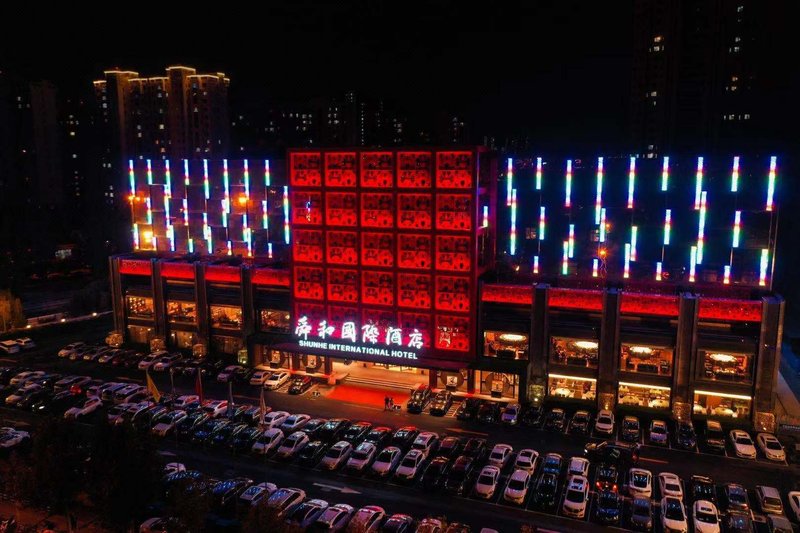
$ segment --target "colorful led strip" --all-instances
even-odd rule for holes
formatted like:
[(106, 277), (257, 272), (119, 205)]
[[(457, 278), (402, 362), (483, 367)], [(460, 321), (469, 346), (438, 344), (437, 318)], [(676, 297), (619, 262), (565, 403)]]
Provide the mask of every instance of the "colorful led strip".
[(697, 160), (695, 191), (694, 209), (699, 211), (700, 207), (701, 197), (703, 181), (704, 167), (704, 159), (701, 155)]
[(562, 275), (567, 275), (568, 273), (569, 245), (568, 241), (563, 241), (563, 245), (562, 268)]
[(701, 196), (701, 205), (699, 215), (697, 249), (696, 264), (702, 264), (703, 260), (704, 239), (705, 223), (707, 207), (706, 205), (707, 191), (702, 191)]
[(232, 244), (230, 240), (227, 240), (227, 255), (231, 256), (232, 254)]
[(636, 176), (636, 157), (630, 157), (629, 165), (628, 186), (627, 209), (633, 209), (634, 205), (635, 182)]
[(147, 219), (147, 223), (152, 226), (152, 213), (151, 198), (149, 195), (146, 199)]
[(133, 160), (131, 159), (128, 166), (129, 172), (130, 199), (132, 202), (136, 195), (135, 178)]
[(624, 263), (623, 278), (629, 278), (630, 272), (630, 263), (631, 247), (630, 243), (625, 243), (624, 258)]
[(540, 241), (545, 240), (546, 222), (546, 210), (545, 206), (540, 206), (539, 223), (539, 230), (538, 237)]
[(731, 176), (731, 192), (738, 192), (739, 175), (739, 171), (740, 159), (738, 155), (733, 158), (733, 164)]
[(689, 282), (695, 282), (697, 251), (697, 246), (691, 246), (690, 253), (690, 261)]
[(631, 228), (631, 243), (630, 260), (634, 262), (637, 260), (637, 252), (638, 230), (638, 226), (634, 225)]
[(671, 209), (666, 209), (665, 212), (664, 230), (663, 243), (666, 246), (670, 245), (671, 223)]
[(146, 162), (147, 168), (147, 181), (148, 185), (152, 185), (153, 184), (152, 175), (152, 169), (151, 160), (147, 158)]
[(271, 185), (271, 177), (270, 164), (269, 160), (264, 160), (264, 175), (265, 187), (270, 187)]
[(766, 206), (766, 211), (773, 211), (773, 204), (775, 187), (776, 177), (776, 164), (777, 160), (776, 156), (771, 156), (770, 162), (767, 193)]
[(489, 224), (489, 207), (487, 206), (483, 206), (482, 209), (482, 227), (484, 228), (488, 228)]
[(263, 229), (268, 229), (269, 227), (268, 212), (268, 207), (267, 200), (262, 200), (262, 223)]
[(535, 257), (534, 255), (533, 268), (533, 272), (534, 274), (538, 274), (539, 272), (539, 257), (537, 254)]
[(598, 272), (599, 260), (595, 257), (592, 262), (592, 277), (598, 277)]
[(571, 206), (572, 179), (572, 159), (567, 160), (566, 172), (565, 185), (565, 207), (570, 208)]
[(517, 190), (513, 188), (511, 198), (511, 210), (510, 233), (510, 247), (509, 249), (512, 256), (516, 254), (516, 248), (517, 232), (516, 228), (517, 210)]
[(599, 238), (599, 242), (604, 243), (606, 239), (606, 208), (602, 208), (600, 213)]
[(285, 244), (289, 245), (290, 241), (290, 234), (289, 211), (289, 197), (288, 186), (283, 186), (283, 200), (284, 222), (284, 236)]
[(655, 278), (657, 282), (662, 280), (662, 261), (661, 263), (660, 261), (656, 263), (656, 274)]
[(596, 178), (596, 188), (595, 211), (595, 224), (600, 224), (600, 212), (602, 208), (602, 192), (603, 188), (604, 166), (604, 157), (598, 157), (598, 164)]
[(250, 187), (249, 166), (248, 161), (246, 158), (243, 162), (244, 168), (244, 178), (245, 196), (248, 202), (249, 201), (250, 193)]
[(765, 286), (766, 284), (767, 272), (769, 260), (769, 249), (761, 249), (760, 265), (759, 286)]
[(730, 284), (731, 266), (729, 265), (724, 265), (723, 284), (727, 285)]
[(188, 252), (191, 253), (189, 254), (194, 253), (194, 245), (193, 240), (194, 239), (190, 238), (188, 240)]
[(208, 160), (203, 158), (203, 168), (204, 188), (204, 192), (205, 198), (207, 201), (210, 197), (209, 172), (208, 174)]
[(172, 192), (171, 187), (171, 173), (169, 160), (165, 160), (165, 194), (170, 197)]
[(535, 186), (535, 190), (540, 191), (542, 188), (542, 157), (537, 157), (536, 163)]
[(188, 187), (189, 185), (190, 187), (190, 180), (189, 163), (187, 159), (183, 159), (184, 177), (184, 185)]
[(267, 243), (268, 254), (268, 258), (271, 259), (273, 258), (273, 244), (270, 242)]
[(662, 165), (661, 186), (661, 191), (665, 193), (668, 189), (670, 168), (669, 170), (669, 156), (664, 156)]
[(513, 159), (508, 157), (507, 162), (507, 173), (506, 171), (507, 179), (507, 192), (506, 205), (510, 207), (512, 203), (513, 174)]
[(740, 243), (741, 217), (741, 210), (737, 210), (735, 213), (734, 224), (733, 229), (732, 248), (738, 248)]
[(569, 225), (568, 248), (568, 252), (569, 258), (573, 258), (574, 254), (575, 232), (575, 227), (574, 223)]
[(137, 251), (138, 250), (140, 246), (139, 239), (139, 231), (138, 224), (134, 223), (132, 228), (133, 238), (134, 247)]

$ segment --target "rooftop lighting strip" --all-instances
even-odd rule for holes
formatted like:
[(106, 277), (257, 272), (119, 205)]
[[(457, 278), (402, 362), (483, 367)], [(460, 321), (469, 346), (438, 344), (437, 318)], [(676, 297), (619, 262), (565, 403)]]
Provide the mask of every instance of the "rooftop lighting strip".
[(187, 198), (182, 198), (184, 224), (186, 225), (188, 230), (189, 221), (188, 202)]
[(270, 242), (267, 243), (268, 254), (268, 258), (271, 259), (273, 258), (273, 244)]
[(663, 243), (666, 246), (670, 245), (671, 223), (671, 209), (666, 209), (665, 212), (664, 230)]
[(171, 197), (172, 192), (171, 187), (171, 176), (170, 165), (169, 160), (165, 160), (165, 195)]
[(637, 252), (638, 230), (638, 226), (634, 225), (631, 228), (631, 232), (630, 255), (630, 260), (634, 262), (637, 260)]
[(194, 239), (190, 238), (188, 240), (188, 252), (190, 253), (194, 253), (194, 247), (193, 240)]
[(230, 240), (227, 240), (227, 255), (231, 256), (232, 254), (232, 244)]
[(727, 285), (730, 284), (731, 266), (729, 265), (724, 265), (724, 267), (723, 284)]
[(664, 156), (662, 165), (661, 186), (661, 191), (665, 193), (668, 189), (670, 168), (669, 167), (669, 156)]
[(606, 239), (606, 208), (602, 208), (600, 214), (599, 237), (599, 242), (604, 243)]
[(207, 201), (210, 197), (209, 173), (208, 170), (208, 160), (203, 158), (203, 170), (204, 188), (204, 192), (205, 198)]
[(630, 275), (630, 265), (631, 247), (630, 243), (625, 243), (624, 260), (623, 278), (627, 279)]
[(595, 224), (600, 224), (600, 212), (602, 208), (602, 197), (603, 183), (604, 169), (603, 167), (604, 157), (598, 157), (598, 164), (596, 178), (596, 189), (595, 212)]
[(226, 212), (230, 214), (231, 210), (229, 184), (229, 180), (228, 163), (227, 159), (223, 159), (223, 175), (224, 197), (224, 207)]
[(128, 166), (129, 182), (131, 199), (132, 201), (136, 194), (135, 176), (133, 160), (130, 158)]
[(741, 217), (741, 210), (735, 211), (735, 215), (733, 229), (732, 248), (738, 248), (740, 244)]
[(562, 268), (562, 275), (567, 275), (568, 273), (569, 245), (568, 241), (563, 241), (563, 245)]
[(516, 248), (517, 232), (516, 228), (517, 212), (517, 190), (513, 188), (511, 198), (511, 211), (510, 234), (510, 255), (516, 255)]
[(538, 237), (540, 241), (545, 240), (546, 230), (546, 206), (540, 206), (539, 223), (539, 230)]
[(713, 392), (701, 390), (695, 390), (693, 395), (700, 395), (720, 397), (733, 399), (748, 400), (749, 402), (753, 398), (749, 396), (717, 392)]
[(572, 376), (557, 374), (549, 373), (548, 376), (549, 378), (562, 379), (567, 379), (571, 380), (580, 381), (596, 382), (597, 380), (593, 378), (589, 378), (576, 376)]
[(766, 211), (772, 211), (774, 203), (774, 195), (776, 179), (776, 166), (777, 160), (776, 156), (771, 156), (770, 161), (767, 192), (766, 207)]
[(706, 200), (707, 198), (707, 191), (702, 191), (701, 196), (701, 205), (699, 215), (698, 231), (697, 250), (697, 264), (702, 264), (703, 260), (705, 223), (707, 208)]
[(570, 158), (567, 162), (566, 170), (565, 187), (565, 207), (570, 208), (571, 206), (572, 179), (572, 161)]
[(488, 228), (489, 224), (489, 207), (485, 205), (483, 206), (482, 207), (482, 227), (484, 228)]
[(271, 185), (271, 177), (270, 164), (269, 160), (264, 159), (264, 179), (265, 187), (270, 187)]
[(596, 278), (597, 276), (598, 278), (598, 270), (599, 262), (598, 258), (593, 258), (592, 263), (592, 277)]
[(542, 165), (543, 165), (541, 156), (536, 158), (535, 190), (540, 191), (542, 188)]
[(628, 182), (628, 186), (627, 209), (633, 209), (634, 205), (635, 184), (636, 176), (636, 157), (630, 157), (629, 166)]
[(769, 260), (769, 250), (765, 248), (761, 250), (760, 263), (759, 286), (766, 286), (766, 282), (767, 272)]
[(133, 238), (134, 247), (137, 251), (138, 250), (140, 246), (139, 239), (139, 233), (138, 224), (134, 223), (132, 228)]
[(507, 192), (506, 205), (510, 207), (512, 203), (513, 173), (513, 159), (508, 157), (507, 162), (507, 170), (506, 174), (507, 178)]
[(696, 270), (697, 246), (691, 246), (690, 253), (690, 267), (689, 282), (695, 282), (696, 276)]
[(268, 229), (269, 227), (268, 214), (268, 205), (267, 200), (262, 200), (262, 223), (263, 229)]
[(184, 185), (188, 187), (189, 185), (190, 187), (190, 179), (189, 164), (187, 159), (183, 159), (184, 177)]
[(290, 234), (289, 211), (289, 197), (288, 186), (283, 186), (283, 200), (284, 222), (284, 236), (285, 244), (290, 244)]
[(704, 159), (701, 155), (697, 160), (695, 191), (694, 209), (699, 211), (700, 207), (703, 182), (704, 168)]
[(538, 275), (539, 271), (539, 257), (537, 254), (533, 259), (533, 273)]
[(662, 280), (662, 262), (660, 261), (656, 263), (656, 274), (655, 278), (657, 282)]
[(151, 198), (149, 195), (146, 199), (147, 217), (147, 223), (151, 225), (152, 225), (152, 213)]
[(740, 157), (736, 155), (733, 159), (733, 163), (731, 177), (731, 192), (738, 193), (739, 177), (739, 173)]
[(147, 181), (148, 185), (152, 185), (153, 184), (152, 175), (152, 169), (151, 160), (147, 158), (146, 162), (147, 168)]
[(569, 258), (573, 258), (574, 254), (575, 232), (575, 224), (569, 224), (568, 245), (568, 252)]
[(640, 384), (628, 382), (624, 382), (620, 381), (617, 385), (630, 387), (635, 388), (648, 389), (663, 390), (667, 391), (672, 390), (669, 388), (671, 387)]

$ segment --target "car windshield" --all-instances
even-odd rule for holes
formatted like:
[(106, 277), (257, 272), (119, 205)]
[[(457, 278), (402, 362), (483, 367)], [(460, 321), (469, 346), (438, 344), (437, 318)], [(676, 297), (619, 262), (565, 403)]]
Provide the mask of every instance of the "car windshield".
[(767, 440), (766, 443), (766, 448), (770, 449), (771, 450), (775, 450), (779, 451), (783, 449), (778, 441), (771, 440)]
[(584, 492), (573, 489), (569, 489), (566, 494), (566, 500), (575, 503), (579, 503), (584, 501)]
[(494, 459), (502, 459), (504, 455), (503, 452), (504, 451), (495, 451), (491, 454), (491, 458)]
[(335, 448), (331, 448), (326, 454), (326, 457), (331, 458), (336, 458), (340, 457), (343, 452), (344, 448), (338, 449), (334, 447)]
[(588, 419), (588, 415), (583, 413), (577, 413), (574, 418), (574, 421), (579, 422), (586, 422)]
[(765, 497), (764, 499), (764, 503), (769, 506), (776, 507), (782, 507), (782, 503), (780, 499), (779, 498), (769, 497)]
[(618, 499), (615, 493), (605, 492), (600, 495), (599, 500), (600, 505), (607, 507), (616, 507), (618, 504)]
[(602, 424), (610, 424), (612, 421), (610, 417), (606, 416), (602, 416), (598, 418), (598, 422), (599, 422)]
[(352, 455), (353, 458), (357, 460), (365, 460), (368, 458), (368, 454), (366, 452), (357, 450)]
[(745, 504), (746, 500), (744, 494), (736, 489), (734, 489), (729, 492), (728, 496), (728, 500), (732, 503), (739, 504)]
[(649, 517), (650, 513), (650, 507), (645, 504), (634, 504), (632, 514), (636, 516)]
[(484, 474), (479, 477), (478, 483), (484, 485), (493, 485), (494, 483), (494, 477), (490, 475)]
[(665, 432), (665, 428), (662, 426), (653, 426), (651, 430), (652, 433), (660, 434), (664, 434)]
[(414, 458), (407, 458), (402, 461), (402, 462), (401, 466), (407, 468), (413, 468), (416, 466), (416, 462)]
[(380, 454), (378, 458), (378, 461), (385, 462), (389, 462), (393, 459), (395, 452), (392, 450), (385, 450), (380, 453)]
[(694, 428), (690, 426), (682, 426), (679, 431), (681, 435), (686, 436), (694, 436)]
[(736, 438), (736, 442), (737, 444), (746, 445), (752, 445), (752, 442), (748, 437), (740, 436)]
[(640, 488), (644, 488), (648, 486), (649, 480), (649, 475), (642, 473), (635, 473), (633, 476), (633, 485)]
[(724, 435), (721, 429), (712, 428), (708, 428), (707, 430), (707, 434), (708, 438), (713, 439), (722, 439)]
[(684, 520), (684, 516), (682, 507), (679, 502), (670, 499), (667, 503), (665, 514), (666, 518), (671, 520), (682, 521)]
[(709, 512), (698, 511), (696, 513), (696, 517), (698, 521), (711, 524), (717, 524), (718, 520), (716, 515)]
[(526, 485), (525, 485), (524, 481), (517, 479), (511, 479), (509, 482), (508, 486), (511, 490), (515, 490), (519, 491), (524, 489)]
[(680, 486), (674, 483), (667, 482), (666, 484), (665, 482), (665, 489), (672, 492), (678, 492), (682, 489), (681, 488)]
[(517, 413), (517, 408), (515, 407), (507, 407), (505, 411), (506, 414), (512, 415), (516, 415)]

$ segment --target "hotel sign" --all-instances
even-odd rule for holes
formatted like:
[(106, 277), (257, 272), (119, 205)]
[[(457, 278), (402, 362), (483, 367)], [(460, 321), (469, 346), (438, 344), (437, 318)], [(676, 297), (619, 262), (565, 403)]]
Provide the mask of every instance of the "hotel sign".
[(380, 327), (374, 324), (367, 324), (357, 327), (356, 322), (345, 322), (340, 325), (333, 324), (325, 320), (313, 323), (305, 316), (300, 316), (297, 321), (294, 332), (300, 347), (339, 352), (347, 354), (379, 356), (387, 358), (409, 360), (418, 360), (418, 351), (423, 348), (423, 336), (419, 330), (414, 329), (410, 332), (405, 331), (401, 328), (391, 327)]

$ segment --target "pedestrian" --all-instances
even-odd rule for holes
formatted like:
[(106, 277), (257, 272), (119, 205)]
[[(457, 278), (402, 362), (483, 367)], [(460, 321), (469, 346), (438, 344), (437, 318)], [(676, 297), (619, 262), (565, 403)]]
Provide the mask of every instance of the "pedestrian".
[(385, 396), (384, 401), (384, 409), (385, 411), (389, 409), (389, 402), (390, 400), (388, 396)]
[(389, 408), (391, 411), (394, 407), (394, 401), (393, 397), (389, 397)]

